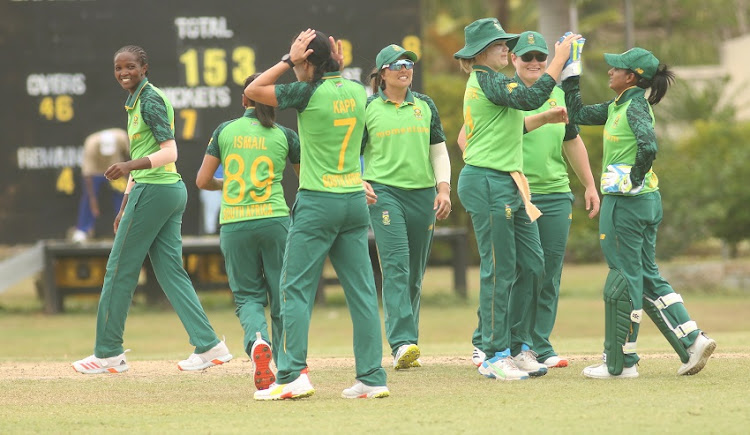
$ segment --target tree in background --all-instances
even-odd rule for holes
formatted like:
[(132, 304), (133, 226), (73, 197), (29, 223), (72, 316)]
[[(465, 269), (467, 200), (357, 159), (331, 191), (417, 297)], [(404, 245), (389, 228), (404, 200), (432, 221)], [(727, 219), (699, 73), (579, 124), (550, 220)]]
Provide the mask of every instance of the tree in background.
[[(659, 256), (677, 256), (694, 242), (712, 236), (726, 240), (731, 250), (736, 250), (736, 242), (750, 236), (750, 217), (741, 205), (749, 200), (734, 182), (741, 180), (740, 174), (750, 173), (748, 156), (740, 155), (747, 126), (735, 124), (732, 108), (719, 106), (722, 82), (718, 81), (702, 88), (690, 83), (677, 83), (656, 111), (660, 147), (655, 166), (663, 193), (665, 217), (659, 233)], [(587, 38), (582, 79), (586, 105), (612, 99), (608, 84), (603, 53), (624, 51), (626, 30), (625, 1), (605, 2), (594, 0), (539, 0), (535, 2), (512, 0), (426, 0), (421, 3), (423, 14), (424, 84), (426, 92), (433, 97), (441, 113), (452, 163), (454, 184), (464, 163), (455, 141), (462, 123), (462, 100), (467, 77), (459, 69), (452, 55), (463, 46), (463, 28), (480, 17), (497, 16), (507, 31), (517, 33), (527, 30), (542, 31), (539, 23), (569, 21), (571, 4), (576, 9), (577, 31)], [(675, 66), (717, 63), (721, 41), (748, 33), (748, 0), (670, 0), (647, 2), (633, 0), (634, 43), (653, 50), (664, 63)], [(569, 261), (601, 261), (599, 244), (597, 219), (589, 220), (580, 213), (583, 190), (572, 173), (571, 186), (577, 199), (567, 254)], [(586, 144), (595, 178), (601, 174), (602, 127), (582, 127), (581, 136)], [(456, 206), (447, 225), (470, 226), (470, 218)], [(671, 131), (680, 131), (681, 137), (674, 136)], [(459, 205), (458, 197), (453, 195), (454, 204)], [(736, 150), (729, 150), (732, 141)]]

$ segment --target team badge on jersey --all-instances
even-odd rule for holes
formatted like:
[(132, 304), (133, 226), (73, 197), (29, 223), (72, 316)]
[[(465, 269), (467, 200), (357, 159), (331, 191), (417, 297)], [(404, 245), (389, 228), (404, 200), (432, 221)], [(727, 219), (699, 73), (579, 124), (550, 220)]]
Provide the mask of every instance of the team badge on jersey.
[(343, 86), (343, 82), (339, 81), (337, 81), (336, 83), (335, 81), (335, 86), (339, 88)]
[(505, 216), (507, 220), (510, 220), (512, 217), (512, 210), (510, 206), (506, 204), (505, 207)]
[(509, 93), (512, 93), (513, 90), (518, 87), (518, 83), (514, 82), (513, 82), (506, 84), (506, 87)]
[(613, 127), (617, 127), (618, 123), (619, 123), (620, 117), (621, 115), (618, 114), (615, 118), (613, 122)]
[(548, 103), (550, 107), (555, 107), (557, 106), (557, 102), (556, 99), (550, 99), (549, 98)]
[(423, 116), (422, 113), (422, 111), (418, 108), (415, 107), (414, 110), (414, 115), (416, 119), (421, 120)]
[(254, 120), (252, 120), (251, 123), (252, 126), (257, 126), (261, 124), (258, 121)]
[(391, 221), (390, 220), (389, 212), (387, 211), (383, 211), (382, 214), (382, 221), (383, 225), (390, 225)]
[(132, 122), (132, 126), (135, 127), (137, 127), (139, 123), (139, 117), (137, 113), (136, 115), (134, 115)]

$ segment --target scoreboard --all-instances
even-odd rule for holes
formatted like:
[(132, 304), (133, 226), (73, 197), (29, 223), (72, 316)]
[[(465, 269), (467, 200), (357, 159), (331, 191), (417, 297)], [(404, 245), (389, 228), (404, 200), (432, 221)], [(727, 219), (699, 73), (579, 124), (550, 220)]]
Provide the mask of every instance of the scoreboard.
[[(176, 165), (188, 189), (189, 200), (183, 223), (183, 234), (199, 234), (200, 206), (195, 177), (211, 134), (220, 123), (242, 115), (241, 96), (244, 79), (277, 63), (301, 29), (314, 28), (344, 41), (344, 76), (367, 83), (378, 51), (393, 42), (421, 55), (419, 1), (379, 0), (375, 2), (332, 0), (313, 1), (283, 0), (275, 2), (246, 0), (135, 0), (124, 2), (113, 0), (0, 0), (0, 86), (2, 90), (0, 150), (0, 244), (30, 243), (40, 239), (62, 238), (76, 222), (78, 204), (83, 187), (80, 172), (83, 140), (92, 132), (111, 127), (127, 128), (124, 103), (128, 95), (114, 79), (113, 60), (115, 51), (125, 45), (140, 45), (149, 56), (149, 80), (167, 94), (175, 110), (175, 134), (180, 155)], [(96, 227), (97, 236), (110, 235), (114, 216), (109, 199), (99, 193), (101, 214)], [(277, 113), (277, 122), (296, 130), (295, 111), (288, 110)], [(288, 170), (284, 178), (287, 200), (292, 200), (296, 187), (296, 177)], [(421, 90), (420, 68), (416, 68), (413, 89)], [(281, 84), (296, 80), (291, 70), (280, 79)]]

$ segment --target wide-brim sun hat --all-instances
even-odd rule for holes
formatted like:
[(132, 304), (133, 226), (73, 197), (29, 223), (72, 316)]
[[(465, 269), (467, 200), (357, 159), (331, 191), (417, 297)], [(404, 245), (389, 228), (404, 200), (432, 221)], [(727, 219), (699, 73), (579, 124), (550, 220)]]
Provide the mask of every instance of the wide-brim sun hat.
[(500, 40), (505, 40), (510, 51), (514, 48), (518, 39), (518, 35), (505, 32), (498, 20), (495, 18), (484, 18), (475, 21), (465, 27), (465, 46), (453, 55), (457, 59), (471, 59), (475, 57), (494, 42)]
[(634, 47), (621, 54), (604, 53), (604, 58), (607, 64), (615, 68), (628, 69), (649, 80), (653, 78), (657, 71), (659, 64), (659, 60), (649, 51), (639, 47)]
[(396, 44), (390, 44), (381, 50), (376, 57), (376, 66), (378, 70), (382, 69), (384, 65), (387, 65), (404, 56), (408, 59), (416, 63), (419, 57), (414, 52), (407, 50)]

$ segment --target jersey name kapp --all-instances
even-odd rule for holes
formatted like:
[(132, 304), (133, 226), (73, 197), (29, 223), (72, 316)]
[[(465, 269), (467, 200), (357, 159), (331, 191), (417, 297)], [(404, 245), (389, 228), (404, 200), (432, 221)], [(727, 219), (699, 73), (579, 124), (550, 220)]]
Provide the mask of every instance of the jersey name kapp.
[(352, 98), (342, 100), (333, 100), (333, 109), (334, 113), (348, 113), (356, 108), (356, 101)]

